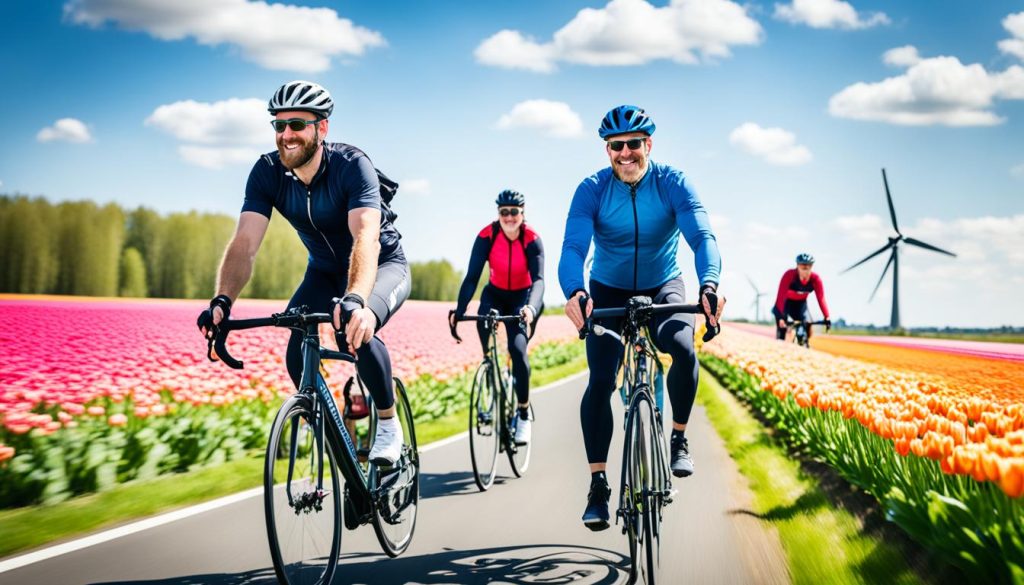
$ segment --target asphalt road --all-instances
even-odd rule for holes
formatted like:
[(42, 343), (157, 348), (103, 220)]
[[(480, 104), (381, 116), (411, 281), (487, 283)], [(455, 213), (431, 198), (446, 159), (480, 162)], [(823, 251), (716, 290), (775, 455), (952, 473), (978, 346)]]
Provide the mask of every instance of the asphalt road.
[[(424, 450), (421, 506), (414, 541), (404, 556), (390, 560), (381, 553), (371, 526), (343, 533), (342, 560), (334, 582), (360, 584), (625, 583), (628, 575), (628, 546), (619, 526), (592, 534), (580, 523), (589, 481), (578, 416), (585, 378), (576, 376), (535, 395), (534, 455), (526, 477), (515, 479), (505, 459), (499, 460), (499, 477), (489, 492), (480, 493), (472, 480), (468, 442), (464, 437)], [(267, 548), (261, 497), (254, 497), (200, 514), (1, 573), (0, 584), (259, 584), (276, 582)], [(776, 536), (749, 512), (749, 492), (699, 406), (694, 410), (688, 434), (698, 470), (693, 477), (674, 480), (680, 493), (666, 510), (662, 548), (662, 583), (788, 583), (784, 558)], [(621, 404), (615, 404), (616, 426), (609, 467), (616, 502), (621, 441)]]

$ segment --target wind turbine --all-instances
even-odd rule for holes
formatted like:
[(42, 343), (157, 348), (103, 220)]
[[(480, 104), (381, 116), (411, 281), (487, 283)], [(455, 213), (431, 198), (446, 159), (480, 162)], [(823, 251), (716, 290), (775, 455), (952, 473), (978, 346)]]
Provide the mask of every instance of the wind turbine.
[(890, 191), (887, 181), (885, 169), (883, 167), (882, 174), (889, 209), (893, 227), (897, 235), (889, 237), (886, 245), (843, 271), (844, 273), (856, 267), (886, 251), (891, 250), (890, 256), (883, 272), (870, 297), (869, 302), (874, 298), (891, 264), (893, 268), (893, 289), (890, 328), (894, 330), (900, 328), (899, 297), (899, 280), (898, 251), (900, 243), (904, 243), (955, 257), (955, 254), (913, 238), (905, 236), (899, 230)]
[(747, 276), (748, 281), (754, 290), (755, 294), (755, 298), (752, 305), (755, 309), (755, 318), (756, 322), (761, 322), (760, 311), (760, 300), (762, 297), (767, 296), (767, 293), (762, 293), (757, 287), (751, 278)]

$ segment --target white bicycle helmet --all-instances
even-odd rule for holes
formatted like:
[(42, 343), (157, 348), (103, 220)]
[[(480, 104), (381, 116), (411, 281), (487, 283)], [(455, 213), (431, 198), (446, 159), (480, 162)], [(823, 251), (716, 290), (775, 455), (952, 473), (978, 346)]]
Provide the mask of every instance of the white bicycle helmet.
[(295, 80), (282, 85), (274, 94), (268, 103), (268, 110), (272, 115), (282, 111), (304, 111), (313, 113), (322, 118), (328, 118), (333, 111), (334, 103), (330, 93), (323, 87), (317, 83), (301, 80)]

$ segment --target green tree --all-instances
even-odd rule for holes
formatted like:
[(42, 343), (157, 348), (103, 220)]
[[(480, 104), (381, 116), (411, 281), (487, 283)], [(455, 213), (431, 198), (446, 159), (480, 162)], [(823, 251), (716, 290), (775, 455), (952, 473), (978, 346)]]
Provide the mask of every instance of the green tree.
[(457, 299), (458, 292), (462, 279), (462, 273), (455, 270), (447, 260), (436, 260), (425, 262), (415, 262), (410, 264), (412, 283), (410, 298), (422, 300), (432, 300), (453, 301)]
[(141, 253), (135, 247), (126, 247), (122, 253), (120, 271), (120, 281), (119, 296), (124, 297), (145, 297), (147, 293), (145, 264)]
[(7, 198), (2, 196), (0, 208), (0, 291), (26, 294), (51, 293), (56, 282), (58, 267), (56, 249), (56, 212), (53, 206), (41, 198), (31, 199), (24, 197)]
[(307, 252), (297, 234), (287, 221), (276, 213), (272, 218), (266, 235), (257, 256), (252, 278), (243, 293), (244, 296), (252, 298), (279, 299), (290, 298), (303, 277), (307, 260)]

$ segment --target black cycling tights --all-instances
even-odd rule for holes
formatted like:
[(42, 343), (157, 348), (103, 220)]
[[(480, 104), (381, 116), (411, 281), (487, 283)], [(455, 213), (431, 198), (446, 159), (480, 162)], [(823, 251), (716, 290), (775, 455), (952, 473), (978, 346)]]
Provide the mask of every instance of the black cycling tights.
[[(585, 342), (590, 373), (589, 384), (582, 399), (580, 413), (585, 446), (589, 463), (606, 463), (613, 430), (613, 421), (610, 400), (616, 389), (616, 377), (623, 353), (622, 344), (610, 337), (590, 334)], [(695, 400), (699, 368), (694, 349), (694, 316), (689, 314), (672, 314), (655, 318), (650, 325), (657, 349), (671, 355), (672, 363), (667, 376), (666, 385), (673, 412), (673, 422), (687, 424)], [(674, 279), (656, 288), (636, 292), (610, 287), (592, 280), (590, 292), (595, 308), (609, 308), (622, 307), (630, 297), (640, 295), (652, 297), (657, 304), (686, 302), (682, 279)], [(600, 319), (602, 325), (617, 332), (621, 331), (621, 319)]]
[[(527, 353), (528, 338), (522, 328), (514, 324), (504, 324), (508, 340), (508, 349), (511, 359), (517, 399), (521, 405), (529, 402), (529, 385), (530, 369)], [(485, 315), (493, 308), (503, 315), (517, 315), (523, 306), (528, 303), (530, 289), (514, 291), (501, 290), (489, 284), (482, 290), (478, 314)], [(477, 328), (485, 358), (489, 350), (489, 333), (484, 322), (477, 322)]]
[[(394, 405), (394, 396), (391, 363), (387, 348), (381, 340), (374, 336), (369, 343), (361, 346), (356, 352), (357, 359), (356, 368), (372, 397), (377, 409), (387, 409)], [(378, 317), (378, 331), (408, 296), (409, 288), (408, 269), (404, 263), (386, 263), (379, 267), (369, 306)], [(288, 308), (305, 305), (313, 312), (333, 312), (331, 298), (344, 296), (347, 280), (346, 276), (314, 269), (308, 266), (303, 280), (289, 302)], [(303, 334), (292, 330), (287, 350), (286, 361), (288, 372), (297, 388), (300, 381), (302, 366), (301, 343)], [(344, 351), (347, 345), (344, 330), (336, 335), (338, 346)], [(392, 305), (380, 299), (395, 299)]]

